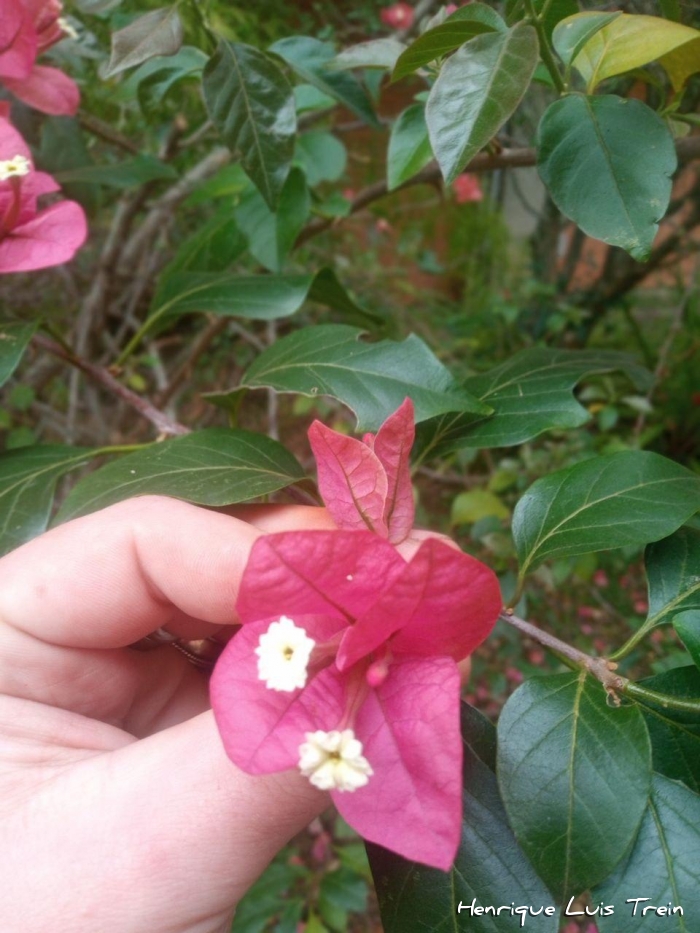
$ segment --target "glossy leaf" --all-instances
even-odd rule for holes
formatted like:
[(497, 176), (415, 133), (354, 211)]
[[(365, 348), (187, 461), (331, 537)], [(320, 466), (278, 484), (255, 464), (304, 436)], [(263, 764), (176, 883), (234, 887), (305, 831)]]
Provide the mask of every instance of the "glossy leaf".
[[(680, 90), (688, 76), (695, 71), (700, 71), (700, 32), (688, 26), (660, 17), (622, 13), (589, 38), (573, 61), (573, 65), (581, 74), (586, 82), (590, 94), (603, 80), (631, 71), (658, 60), (665, 66), (668, 55), (673, 63), (678, 62), (678, 71), (668, 70), (676, 91)], [(688, 70), (679, 63), (686, 61)], [(680, 52), (681, 58), (676, 57)]]
[(156, 56), (174, 55), (180, 48), (183, 40), (183, 29), (176, 5), (170, 7), (151, 11), (133, 21), (128, 25), (112, 34), (111, 56), (105, 75), (111, 77), (126, 69), (136, 66)]
[(249, 251), (261, 265), (273, 272), (281, 272), (285, 261), (309, 215), (311, 203), (304, 173), (299, 168), (293, 168), (288, 175), (279, 197), (277, 211), (271, 211), (258, 189), (251, 186), (243, 195), (234, 210), (234, 216), (239, 229), (247, 237)]
[(328, 61), (325, 67), (330, 71), (340, 71), (356, 69), (375, 68), (386, 70), (393, 70), (397, 60), (406, 47), (403, 43), (392, 37), (388, 37), (366, 41), (349, 47)]
[[(677, 634), (687, 649), (693, 660), (696, 666), (700, 669), (700, 610), (688, 610), (678, 614), (674, 619), (674, 627)], [(700, 698), (700, 689), (696, 695)], [(700, 785), (697, 789), (700, 791)]]
[(402, 112), (392, 126), (387, 157), (387, 184), (390, 191), (400, 186), (420, 171), (433, 157), (425, 116), (424, 104), (414, 104)]
[[(652, 744), (653, 766), (656, 771), (672, 779), (680, 780), (696, 792), (700, 792), (700, 715), (679, 711), (641, 698), (637, 701), (646, 721)], [(671, 670), (641, 681), (641, 686), (653, 691), (677, 698), (700, 700), (700, 672), (693, 664)]]
[(459, 415), (447, 415), (423, 426), (419, 431), (418, 449), (424, 456), (446, 454), (462, 448), (483, 448), (511, 446), (531, 439), (548, 430), (580, 427), (591, 419), (591, 413), (573, 396), (573, 390), (581, 380), (595, 374), (619, 371), (625, 374), (639, 391), (648, 391), (652, 375), (628, 355), (614, 351), (596, 350), (570, 351), (539, 347), (522, 351), (485, 373), (471, 377), (465, 381), (464, 387), (494, 409), (492, 417), (477, 422)]
[(513, 517), (513, 533), (523, 576), (547, 559), (564, 557), (630, 545), (640, 545), (663, 538), (675, 531), (687, 518), (700, 508), (700, 478), (682, 466), (655, 453), (640, 451), (625, 451), (610, 455), (596, 457), (550, 474), (536, 481), (518, 502)]
[(346, 106), (359, 117), (371, 125), (379, 125), (370, 100), (362, 87), (352, 75), (344, 72), (333, 72), (326, 67), (335, 57), (335, 51), (332, 45), (311, 37), (301, 36), (292, 36), (277, 41), (270, 47), (270, 51), (284, 59), (301, 78)]
[(477, 35), (484, 33), (505, 30), (505, 24), (499, 15), (491, 8), (480, 2), (475, 2), (457, 10), (442, 23), (425, 31), (402, 53), (396, 62), (391, 80), (396, 81), (413, 73), (423, 66), (440, 58), (458, 48)]
[(552, 39), (555, 50), (564, 64), (569, 66), (581, 50), (592, 37), (615, 18), (621, 15), (620, 11), (613, 12), (585, 12), (577, 13), (562, 20), (553, 30)]
[(304, 478), (303, 468), (281, 444), (265, 436), (246, 431), (217, 428), (208, 428), (191, 434), (158, 443), (114, 461), (87, 476), (76, 484), (59, 511), (56, 521), (63, 521), (98, 510), (132, 496), (150, 494), (165, 495), (208, 506), (222, 506), (255, 498), (283, 488)]
[(463, 702), (461, 717), (463, 748), (463, 818), (461, 842), (454, 866), (448, 874), (410, 862), (376, 846), (367, 846), (377, 892), (384, 933), (404, 933), (411, 930), (441, 930), (464, 929), (476, 933), (514, 933), (521, 928), (521, 917), (503, 911), (500, 916), (472, 914), (465, 909), (476, 899), (476, 906), (515, 904), (551, 907), (550, 913), (526, 918), (526, 928), (536, 933), (554, 933), (558, 928), (558, 916), (551, 897), (513, 837), (499, 794), (494, 770), (495, 728), (480, 714)]
[(606, 878), (627, 852), (634, 839), (645, 810), (651, 778), (651, 748), (642, 713), (634, 706), (609, 707), (603, 687), (582, 672), (531, 678), (508, 699), (500, 717), (498, 732), (498, 777), (502, 796), (514, 833), (542, 879), (559, 900), (577, 894)]
[(377, 430), (383, 421), (409, 396), (416, 407), (416, 422), (449, 410), (488, 412), (488, 408), (457, 387), (451, 376), (429, 349), (417, 336), (411, 335), (402, 342), (386, 341), (371, 343), (360, 341), (361, 330), (344, 325), (320, 325), (298, 331), (283, 338), (260, 355), (243, 376), (241, 387), (271, 387), (281, 392), (293, 392), (311, 396), (330, 395), (342, 401), (356, 413), (359, 431)]
[[(700, 928), (700, 797), (681, 784), (660, 775), (654, 775), (651, 798), (632, 851), (615, 874), (592, 892), (592, 901), (617, 905), (613, 916), (596, 918), (601, 933), (689, 933)], [(681, 905), (683, 913), (658, 914), (650, 911), (642, 917), (642, 909), (646, 906), (666, 907), (670, 903), (673, 908)], [(638, 898), (649, 898), (636, 904), (627, 901)]]
[(132, 159), (111, 165), (91, 165), (59, 171), (54, 176), (61, 185), (75, 183), (95, 184), (120, 189), (126, 189), (144, 184), (149, 181), (166, 180), (176, 180), (179, 176), (174, 168), (158, 159), (147, 155), (139, 155)]
[(239, 154), (243, 167), (271, 209), (275, 209), (292, 161), (296, 128), (296, 112), (291, 85), (276, 63), (263, 53), (250, 46), (223, 40), (205, 68), (203, 78), (203, 92), (210, 116), (229, 148)]
[(492, 138), (515, 110), (526, 92), (539, 59), (537, 35), (532, 26), (521, 23), (506, 32), (488, 33), (470, 40), (445, 63), (430, 93), (426, 108), (426, 118), (432, 147), (446, 182), (451, 183), (470, 161)]
[(0, 322), (0, 387), (8, 380), (18, 365), (37, 327), (37, 323), (6, 322)]
[(667, 209), (671, 192), (671, 177), (676, 169), (677, 161), (673, 139), (664, 120), (641, 101), (610, 95), (595, 97), (571, 95), (554, 102), (544, 114), (538, 129), (538, 170), (556, 205), (588, 235), (624, 249), (641, 262), (648, 257), (661, 220)]
[(90, 449), (55, 445), (22, 447), (0, 455), (0, 555), (6, 553), (45, 530), (49, 519), (56, 482), (62, 475), (87, 463), (94, 454)]
[(649, 600), (648, 618), (643, 625), (644, 631), (665, 622), (672, 622), (677, 614), (691, 610), (700, 611), (700, 531), (689, 527), (683, 527), (669, 537), (650, 545), (645, 551), (645, 566), (648, 580)]

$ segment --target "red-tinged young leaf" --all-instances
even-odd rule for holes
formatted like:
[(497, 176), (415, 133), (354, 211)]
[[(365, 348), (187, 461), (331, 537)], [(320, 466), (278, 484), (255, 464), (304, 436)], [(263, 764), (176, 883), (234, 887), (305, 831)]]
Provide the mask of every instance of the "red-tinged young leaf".
[(361, 530), (368, 529), (383, 537), (388, 535), (384, 514), (387, 503), (388, 482), (387, 475), (379, 459), (371, 449), (361, 441), (336, 432), (316, 420), (309, 429), (308, 436), (317, 464), (319, 489), (328, 510), (340, 529)]
[(407, 397), (402, 404), (382, 425), (373, 440), (373, 449), (384, 469), (388, 483), (384, 518), (388, 531), (388, 537), (391, 543), (397, 544), (404, 540), (413, 526), (415, 510), (411, 480), (409, 459), (415, 436), (415, 415), (413, 401)]
[(435, 658), (430, 660), (408, 661), (394, 665), (386, 682), (368, 697), (357, 716), (356, 732), (364, 744), (364, 752), (375, 773), (366, 786), (353, 793), (333, 793), (333, 800), (341, 815), (365, 838), (389, 848), (407, 858), (448, 870), (454, 859), (461, 831), (461, 751), (459, 709), (460, 679), (456, 664), (448, 658)]

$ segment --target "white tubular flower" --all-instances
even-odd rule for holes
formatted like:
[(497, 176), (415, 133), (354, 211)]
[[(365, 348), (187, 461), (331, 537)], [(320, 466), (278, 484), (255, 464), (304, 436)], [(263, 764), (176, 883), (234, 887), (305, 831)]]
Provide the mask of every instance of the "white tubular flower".
[(30, 160), (22, 155), (17, 155), (13, 158), (8, 160), (0, 161), (0, 181), (5, 181), (13, 177), (20, 177), (29, 174), (32, 168)]
[(307, 679), (307, 669), (311, 653), (315, 645), (315, 641), (308, 637), (304, 629), (295, 625), (292, 619), (282, 615), (279, 620), (271, 624), (266, 633), (261, 636), (255, 652), (258, 657), (258, 677), (264, 681), (269, 689), (290, 692), (305, 686)]
[(336, 730), (329, 732), (319, 731), (305, 734), (306, 742), (299, 747), (300, 756), (299, 765), (301, 772), (313, 785), (322, 790), (354, 791), (366, 785), (373, 771), (369, 763), (362, 753), (363, 749), (362, 743), (355, 737), (353, 730), (348, 729), (341, 731)]

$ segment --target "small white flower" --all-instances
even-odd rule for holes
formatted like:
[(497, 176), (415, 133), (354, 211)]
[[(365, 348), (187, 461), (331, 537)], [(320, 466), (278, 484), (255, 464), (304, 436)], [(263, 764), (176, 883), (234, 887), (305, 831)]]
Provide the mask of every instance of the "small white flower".
[(309, 779), (312, 784), (322, 790), (354, 791), (366, 785), (373, 771), (369, 763), (362, 753), (363, 749), (362, 743), (356, 738), (352, 729), (348, 729), (341, 731), (336, 730), (329, 732), (319, 731), (305, 734), (306, 742), (299, 747), (299, 766), (302, 774)]
[(258, 657), (258, 677), (264, 681), (269, 689), (290, 692), (307, 684), (307, 669), (311, 653), (315, 645), (315, 641), (308, 637), (304, 629), (295, 625), (292, 619), (282, 615), (279, 620), (271, 624), (266, 633), (261, 636), (255, 652)]
[(13, 158), (8, 160), (0, 161), (0, 181), (5, 181), (12, 177), (24, 176), (30, 173), (32, 166), (30, 160), (22, 155), (17, 155)]

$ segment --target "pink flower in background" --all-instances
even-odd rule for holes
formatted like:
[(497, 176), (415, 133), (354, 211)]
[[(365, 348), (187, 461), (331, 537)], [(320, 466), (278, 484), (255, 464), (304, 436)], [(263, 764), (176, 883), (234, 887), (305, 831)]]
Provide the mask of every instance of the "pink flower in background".
[(410, 4), (403, 2), (397, 2), (381, 10), (380, 16), (382, 23), (397, 29), (403, 29), (410, 28), (414, 20), (414, 9)]
[(211, 680), (212, 706), (227, 754), (244, 772), (262, 774), (297, 768), (318, 788), (329, 791), (340, 813), (361, 835), (410, 859), (447, 870), (454, 860), (461, 832), (460, 676), (456, 662), (470, 654), (492, 630), (501, 606), (498, 582), (491, 569), (438, 539), (426, 539), (408, 564), (389, 542), (368, 531), (315, 531), (266, 535), (255, 543), (243, 577), (237, 608), (242, 627), (220, 657)]
[(51, 115), (71, 115), (76, 112), (81, 98), (76, 83), (58, 69), (35, 64), (39, 55), (66, 35), (67, 31), (60, 19), (62, 4), (56, 0), (2, 0), (2, 14), (0, 18), (0, 82), (21, 101), (31, 107)]
[(482, 201), (484, 196), (478, 179), (476, 175), (469, 173), (463, 173), (455, 179), (452, 185), (456, 202), (460, 204), (465, 203)]
[(316, 420), (311, 426), (308, 436), (318, 466), (318, 484), (324, 503), (339, 528), (354, 530), (370, 530), (396, 544), (404, 540), (412, 528), (414, 519), (414, 504), (409, 465), (409, 457), (415, 434), (413, 403), (408, 397), (397, 410), (384, 421), (376, 435), (367, 433), (362, 441), (336, 432)]
[(87, 233), (85, 216), (81, 207), (73, 201), (61, 201), (42, 210), (38, 209), (37, 200), (40, 196), (61, 190), (51, 175), (35, 170), (30, 151), (23, 139), (0, 112), (0, 273), (35, 270), (63, 263), (71, 259), (79, 247), (84, 243)]

